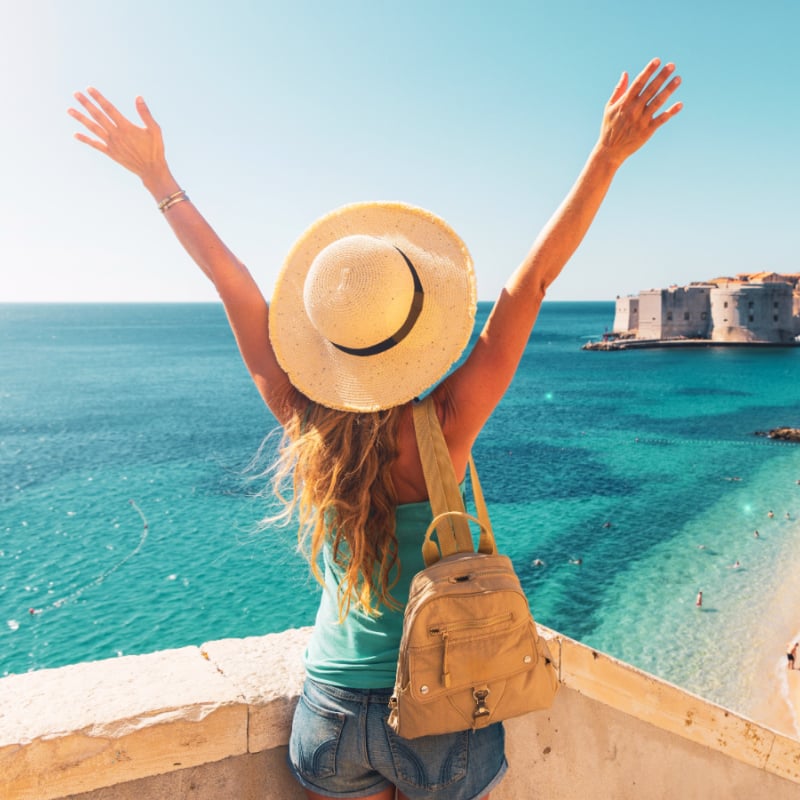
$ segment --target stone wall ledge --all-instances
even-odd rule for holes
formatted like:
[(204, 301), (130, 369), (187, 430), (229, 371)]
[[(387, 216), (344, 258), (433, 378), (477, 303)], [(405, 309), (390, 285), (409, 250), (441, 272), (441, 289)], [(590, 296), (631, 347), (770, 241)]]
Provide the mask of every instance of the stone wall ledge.
[(305, 629), (258, 637), (213, 641), (204, 645), (43, 670), (0, 678), (0, 800), (49, 800), (122, 782), (139, 779), (286, 745), (293, 709), (304, 677), (301, 656), (309, 632)]
[[(152, 800), (287, 799), (303, 797), (284, 764), (293, 708), (303, 683), (302, 654), (309, 631), (305, 629), (258, 637), (211, 642), (204, 645), (0, 678), (0, 800)], [(797, 798), (800, 787), (800, 741), (763, 726), (547, 629), (542, 629), (559, 664), (563, 686), (551, 710), (508, 721), (507, 749), (511, 769), (492, 800), (555, 795), (565, 800), (598, 794), (614, 798), (743, 797)]]

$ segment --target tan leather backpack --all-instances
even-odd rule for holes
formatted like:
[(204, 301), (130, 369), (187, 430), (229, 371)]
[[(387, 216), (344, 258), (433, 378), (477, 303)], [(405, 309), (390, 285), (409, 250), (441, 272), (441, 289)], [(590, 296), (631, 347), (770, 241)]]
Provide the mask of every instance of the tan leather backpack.
[[(551, 705), (560, 683), (546, 642), (539, 636), (525, 595), (509, 558), (498, 553), (474, 463), (470, 454), (471, 479), (478, 518), (467, 514), (431, 396), (414, 407), (414, 425), (434, 516), (422, 546), (426, 567), (413, 578), (406, 610), (394, 692), (390, 702), (389, 726), (404, 738), (478, 728)], [(479, 546), (476, 553), (469, 527), (469, 519), (480, 526)], [(431, 539), (435, 530), (438, 545)]]

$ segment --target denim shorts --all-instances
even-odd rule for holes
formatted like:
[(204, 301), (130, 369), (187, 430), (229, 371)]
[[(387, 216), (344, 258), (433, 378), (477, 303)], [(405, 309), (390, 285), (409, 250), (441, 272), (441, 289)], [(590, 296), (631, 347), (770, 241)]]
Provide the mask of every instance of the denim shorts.
[(409, 740), (396, 735), (388, 725), (390, 689), (369, 690), (347, 689), (321, 683), (307, 678), (295, 711), (289, 747), (290, 767), (302, 786), (319, 794), (334, 798), (354, 798), (370, 796), (394, 784), (411, 800), (479, 800), (500, 782), (507, 768), (504, 750), (504, 730), (501, 722), (480, 730), (424, 737)]

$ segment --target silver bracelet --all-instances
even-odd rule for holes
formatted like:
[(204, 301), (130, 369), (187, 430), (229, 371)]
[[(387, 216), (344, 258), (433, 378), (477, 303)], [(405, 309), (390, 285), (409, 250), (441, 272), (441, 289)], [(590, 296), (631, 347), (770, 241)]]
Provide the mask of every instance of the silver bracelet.
[(163, 213), (165, 212), (174, 205), (190, 198), (188, 196), (184, 190), (180, 189), (162, 200), (162, 201), (158, 203), (158, 209)]

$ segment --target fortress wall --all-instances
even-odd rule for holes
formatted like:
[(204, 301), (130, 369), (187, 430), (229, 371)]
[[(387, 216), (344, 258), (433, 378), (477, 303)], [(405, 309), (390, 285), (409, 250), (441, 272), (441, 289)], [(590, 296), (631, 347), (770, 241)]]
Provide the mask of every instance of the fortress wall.
[(792, 339), (794, 330), (792, 289), (789, 284), (772, 282), (735, 285), (715, 288), (711, 292), (712, 340), (731, 342), (764, 342), (785, 343)]
[(612, 332), (615, 333), (624, 333), (637, 330), (639, 326), (639, 297), (628, 296), (626, 297), (617, 297), (614, 322)]
[(639, 297), (639, 330), (637, 338), (646, 339), (663, 339), (664, 297), (666, 290), (653, 289), (640, 292)]
[(792, 332), (795, 336), (800, 335), (800, 283), (795, 288), (793, 295), (792, 310)]
[(671, 288), (667, 290), (664, 299), (664, 314), (665, 318), (662, 325), (662, 338), (686, 337), (691, 338), (704, 338), (708, 336), (710, 329), (710, 302), (709, 297), (711, 287), (693, 286), (684, 288)]
[(640, 292), (640, 317), (638, 339), (664, 339), (680, 337), (693, 338), (706, 338), (709, 334), (711, 325), (710, 304), (710, 286), (689, 286)]

